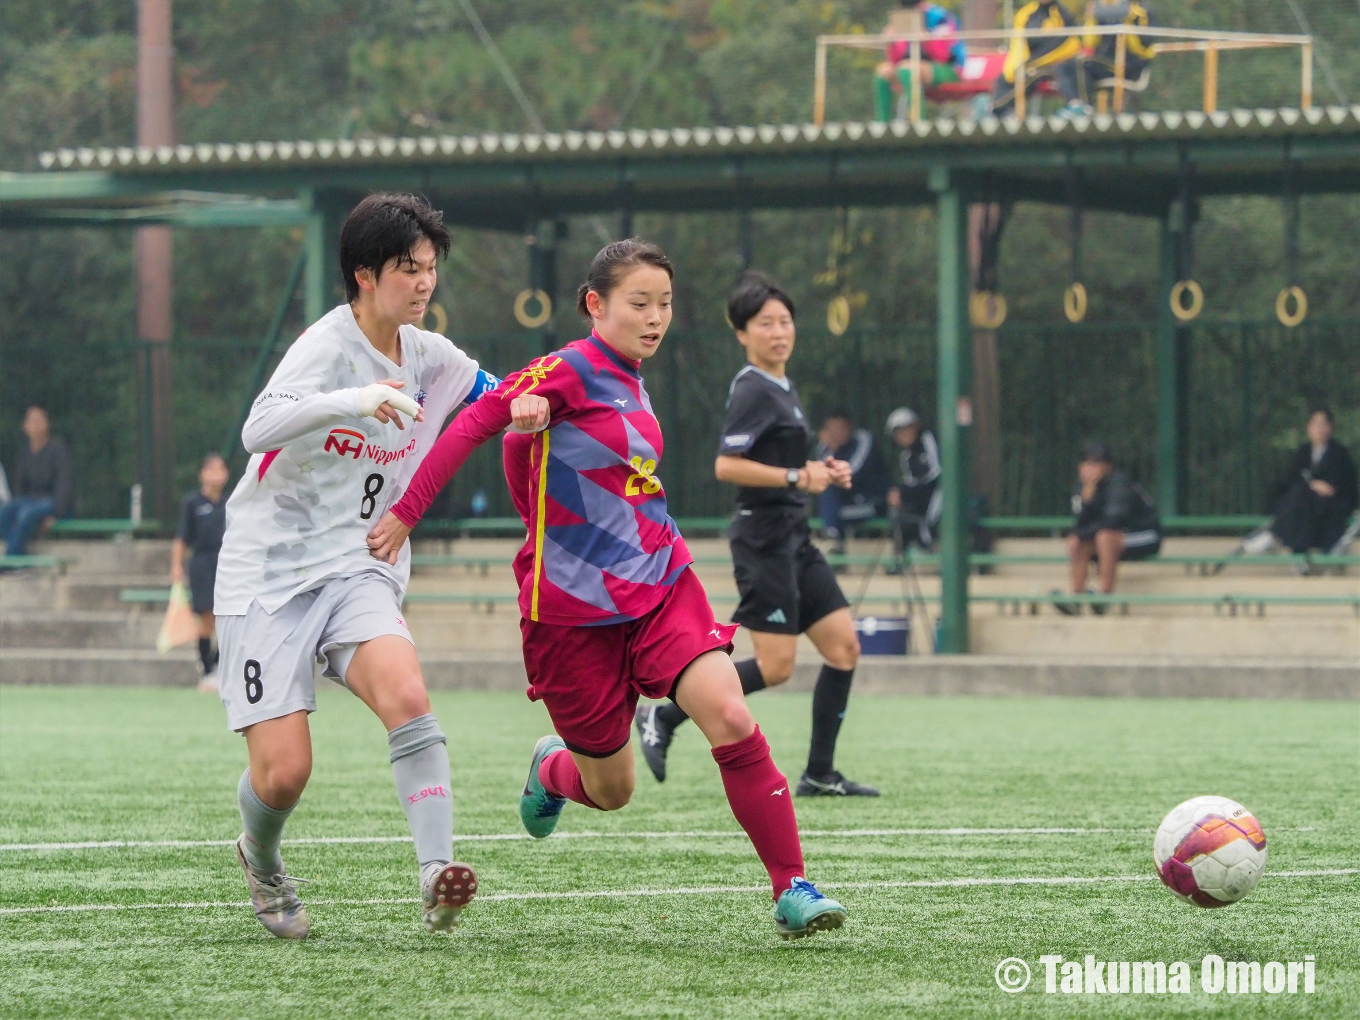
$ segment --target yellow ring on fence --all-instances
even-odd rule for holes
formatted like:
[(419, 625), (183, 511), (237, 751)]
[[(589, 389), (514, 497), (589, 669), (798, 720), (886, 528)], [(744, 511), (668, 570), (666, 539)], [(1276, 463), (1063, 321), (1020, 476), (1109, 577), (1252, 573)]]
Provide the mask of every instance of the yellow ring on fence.
[(833, 336), (840, 336), (845, 333), (850, 323), (851, 311), (849, 302), (845, 296), (839, 294), (829, 302), (827, 312), (827, 328)]
[[(1176, 283), (1171, 291), (1169, 300), (1172, 313), (1180, 322), (1188, 322), (1197, 318), (1203, 309), (1204, 297), (1202, 289), (1195, 280), (1183, 280)], [(1183, 304), (1183, 298), (1186, 293), (1190, 294), (1191, 302), (1188, 308)]]
[(1079, 282), (1072, 282), (1065, 291), (1063, 301), (1065, 316), (1071, 323), (1080, 323), (1085, 317), (1088, 305), (1088, 297), (1087, 292), (1083, 284)]
[[(433, 329), (430, 331), (441, 334), (445, 334), (448, 324), (448, 317), (446, 312), (438, 302), (431, 302), (428, 304), (425, 318), (432, 314), (435, 320)], [(424, 319), (422, 319), (422, 329), (425, 325)]]
[[(552, 301), (549, 295), (541, 289), (534, 289), (526, 288), (517, 295), (514, 304), (514, 315), (517, 321), (521, 326), (531, 329), (540, 327), (548, 321), (552, 314)], [(540, 309), (539, 313), (531, 316), (527, 311), (527, 305), (530, 300), (538, 301)]]
[(992, 330), (999, 328), (1006, 319), (1008, 309), (1006, 299), (1000, 294), (984, 291), (978, 291), (973, 294), (969, 303), (971, 322), (975, 327)]
[[(1297, 284), (1281, 289), (1275, 303), (1277, 317), (1284, 326), (1291, 328), (1298, 326), (1307, 316), (1308, 308), (1308, 302), (1305, 292)], [(1293, 314), (1288, 314), (1288, 306), (1291, 298), (1295, 301), (1296, 308)]]

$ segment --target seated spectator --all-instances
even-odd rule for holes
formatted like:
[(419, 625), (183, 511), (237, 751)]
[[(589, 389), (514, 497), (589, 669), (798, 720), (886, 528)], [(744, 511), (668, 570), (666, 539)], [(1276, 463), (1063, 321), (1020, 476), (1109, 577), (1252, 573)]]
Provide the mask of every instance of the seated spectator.
[[(218, 654), (211, 646), (215, 623), (213, 600), (218, 558), (225, 528), (225, 488), (229, 478), (229, 469), (220, 454), (210, 453), (202, 459), (199, 474), (199, 489), (186, 495), (183, 501), (172, 549), (172, 579), (179, 584), (188, 579), (192, 609), (198, 619), (199, 631), (198, 648), (202, 669), (199, 690), (216, 692), (219, 688), (216, 672)], [(185, 551), (191, 553), (186, 572)]]
[[(1140, 560), (1155, 556), (1160, 551), (1162, 536), (1157, 512), (1151, 501), (1132, 484), (1126, 472), (1115, 468), (1108, 450), (1101, 442), (1086, 443), (1078, 468), (1080, 492), (1073, 497), (1074, 531), (1068, 538), (1071, 590), (1075, 593), (1085, 593), (1091, 559), (1098, 560), (1099, 592), (1106, 594), (1114, 592), (1118, 565), (1121, 560)], [(1056, 609), (1068, 615), (1079, 615), (1081, 605), (1073, 603), (1055, 603)], [(1091, 610), (1100, 616), (1107, 608), (1102, 605), (1093, 605)]]
[[(1097, 94), (1100, 82), (1116, 77), (1117, 49), (1117, 36), (1113, 35), (1085, 36), (1085, 44), (1090, 53), (1083, 61), (1083, 100), (1087, 102)], [(1088, 11), (1087, 25), (1103, 27), (1121, 25), (1144, 28), (1155, 24), (1150, 8), (1136, 0), (1098, 0)], [(1155, 57), (1152, 38), (1129, 34), (1126, 38), (1125, 65), (1123, 79), (1130, 82), (1137, 82)]]
[[(1017, 72), (1023, 64), (1025, 72), (1025, 84), (1027, 97), (1045, 79), (1053, 79), (1066, 105), (1061, 112), (1066, 115), (1089, 115), (1092, 111), (1082, 98), (1078, 62), (1081, 52), (1081, 39), (1075, 35), (1050, 37), (1012, 38), (1002, 73), (996, 83), (992, 108), (999, 117), (1014, 111)], [(1077, 27), (1077, 20), (1060, 0), (1029, 0), (1016, 11), (1013, 28), (1020, 31)]]
[(819, 442), (815, 459), (823, 461), (830, 459), (847, 462), (851, 468), (851, 487), (847, 489), (831, 486), (817, 498), (825, 536), (833, 542), (833, 552), (840, 554), (844, 552), (846, 538), (856, 524), (884, 514), (887, 489), (887, 473), (871, 435), (867, 430), (855, 427), (848, 413), (837, 411), (827, 416), (818, 434)]
[[(925, 90), (936, 84), (959, 82), (966, 59), (966, 47), (956, 36), (959, 26), (955, 16), (937, 4), (920, 0), (899, 0), (899, 8), (890, 15), (885, 34), (927, 31), (939, 37), (921, 44), (921, 87)], [(898, 97), (904, 94), (910, 98), (912, 87), (911, 43), (905, 41), (894, 41), (887, 46), (887, 59), (875, 69), (875, 120), (886, 123), (893, 120)]]
[(1274, 518), (1267, 528), (1245, 540), (1239, 551), (1262, 556), (1281, 544), (1300, 554), (1315, 550), (1329, 551), (1339, 543), (1357, 506), (1357, 470), (1348, 448), (1334, 438), (1334, 417), (1329, 409), (1320, 407), (1310, 414), (1307, 424), (1308, 439), (1294, 453), (1276, 505)]
[(15, 463), (12, 499), (0, 508), (0, 533), (6, 540), (6, 555), (24, 555), (29, 540), (40, 526), (70, 514), (73, 500), (72, 477), (69, 454), (63, 440), (51, 436), (49, 418), (44, 408), (34, 405), (26, 410), (22, 428), (28, 444), (21, 448)]
[(888, 490), (887, 503), (896, 526), (894, 530), (897, 558), (901, 560), (907, 547), (914, 543), (927, 550), (931, 548), (942, 511), (943, 494), (939, 486), (941, 467), (938, 443), (932, 432), (923, 429), (919, 416), (909, 408), (901, 407), (890, 413), (885, 427), (899, 451), (899, 483)]

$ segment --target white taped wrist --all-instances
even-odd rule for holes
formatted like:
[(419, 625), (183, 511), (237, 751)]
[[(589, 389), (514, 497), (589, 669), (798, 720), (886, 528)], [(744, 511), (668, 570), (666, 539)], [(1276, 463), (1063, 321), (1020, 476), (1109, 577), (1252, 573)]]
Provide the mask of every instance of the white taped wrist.
[(358, 390), (358, 403), (360, 414), (365, 417), (373, 417), (378, 407), (383, 403), (387, 403), (395, 409), (414, 419), (419, 412), (420, 408), (416, 401), (393, 387), (383, 384), (371, 384)]

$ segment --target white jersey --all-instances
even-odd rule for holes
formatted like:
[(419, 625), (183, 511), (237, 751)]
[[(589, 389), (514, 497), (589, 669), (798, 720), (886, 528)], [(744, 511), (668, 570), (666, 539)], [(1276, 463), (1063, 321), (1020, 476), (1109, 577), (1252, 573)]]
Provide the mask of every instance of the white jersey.
[[(246, 472), (227, 501), (225, 534), (218, 561), (214, 606), (219, 615), (245, 615), (253, 599), (271, 614), (296, 594), (318, 588), (329, 580), (366, 571), (382, 571), (403, 593), (409, 579), (410, 543), (405, 544), (394, 567), (372, 557), (365, 541), (369, 531), (400, 496), (451, 412), (468, 397), (478, 377), (478, 365), (443, 336), (406, 325), (400, 327), (401, 366), (381, 355), (361, 332), (349, 305), (341, 305), (316, 322), (293, 344), (254, 404), (241, 436), (252, 455)], [(404, 429), (359, 414), (358, 389), (385, 379), (404, 380), (404, 393), (423, 406), (424, 422), (416, 423), (403, 416)]]

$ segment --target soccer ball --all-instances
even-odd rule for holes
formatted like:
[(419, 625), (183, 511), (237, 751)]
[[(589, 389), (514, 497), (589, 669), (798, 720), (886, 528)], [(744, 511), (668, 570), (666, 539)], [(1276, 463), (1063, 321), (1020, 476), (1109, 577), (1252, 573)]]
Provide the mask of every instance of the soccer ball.
[(1264, 871), (1267, 859), (1266, 838), (1260, 824), (1246, 808), (1231, 799), (1217, 796), (1200, 796), (1178, 805), (1163, 820), (1155, 837), (1153, 851), (1155, 867), (1162, 882), (1181, 898), (1202, 907), (1222, 907), (1241, 900), (1257, 885)]

